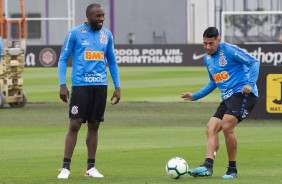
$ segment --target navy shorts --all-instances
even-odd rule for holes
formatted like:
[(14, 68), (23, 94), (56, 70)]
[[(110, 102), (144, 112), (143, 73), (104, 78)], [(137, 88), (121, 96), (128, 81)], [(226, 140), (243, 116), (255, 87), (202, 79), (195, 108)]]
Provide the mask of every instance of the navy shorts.
[(226, 100), (222, 101), (217, 109), (217, 110), (213, 117), (218, 117), (216, 118), (222, 119), (224, 115), (225, 114), (229, 114), (235, 116), (238, 120), (238, 122), (242, 121), (243, 119), (247, 117), (247, 116), (254, 108), (257, 102), (258, 99), (259, 98), (252, 93), (246, 94), (238, 93), (236, 93), (234, 94)]
[(82, 118), (84, 124), (86, 121), (90, 122), (97, 121), (101, 122), (104, 121), (104, 114), (106, 106), (107, 94), (107, 86), (103, 85), (99, 85), (101, 86), (73, 86), (72, 88), (69, 107), (69, 117), (76, 118)]

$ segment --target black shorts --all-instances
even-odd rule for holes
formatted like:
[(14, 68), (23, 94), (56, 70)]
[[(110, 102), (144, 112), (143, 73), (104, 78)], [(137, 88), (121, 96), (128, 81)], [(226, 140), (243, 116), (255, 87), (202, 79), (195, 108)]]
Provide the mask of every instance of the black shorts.
[(103, 85), (99, 85), (101, 86), (73, 86), (72, 88), (69, 107), (69, 117), (76, 118), (82, 118), (84, 124), (86, 121), (90, 122), (95, 121), (95, 120), (100, 122), (104, 121), (104, 114), (106, 106), (107, 94), (107, 86)]
[(222, 119), (224, 115), (225, 114), (229, 114), (235, 116), (238, 120), (238, 122), (242, 121), (243, 119), (247, 117), (247, 115), (254, 109), (256, 102), (257, 104), (258, 97), (253, 94), (254, 93), (244, 94), (240, 93), (236, 93), (234, 94), (226, 100), (222, 101), (217, 109), (217, 110), (213, 117), (218, 117), (216, 118)]

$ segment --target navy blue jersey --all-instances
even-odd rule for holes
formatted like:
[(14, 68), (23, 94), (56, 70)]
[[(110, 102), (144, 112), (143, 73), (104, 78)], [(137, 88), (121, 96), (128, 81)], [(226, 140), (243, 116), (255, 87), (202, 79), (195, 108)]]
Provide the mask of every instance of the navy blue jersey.
[(104, 28), (98, 31), (93, 31), (90, 26), (85, 23), (69, 31), (65, 39), (58, 64), (58, 68), (59, 78), (60, 84), (66, 84), (66, 77), (67, 65), (69, 58), (72, 53), (72, 74), (71, 76), (72, 86), (79, 86), (102, 85), (106, 85), (108, 84), (106, 67), (108, 63), (110, 73), (114, 84), (115, 89), (120, 87), (120, 83), (118, 67), (114, 53), (113, 37), (110, 31)]
[(228, 98), (233, 94), (242, 91), (243, 86), (248, 85), (252, 87), (252, 91), (251, 91), (254, 95), (258, 96), (258, 91), (256, 83), (259, 73), (259, 66), (260, 64), (258, 60), (237, 46), (223, 42), (219, 44), (217, 51), (211, 55), (205, 54), (204, 61), (207, 68), (210, 80), (208, 84), (199, 91), (193, 95), (194, 101), (204, 97), (213, 91), (217, 87), (221, 92), (221, 96), (222, 100), (226, 100)]

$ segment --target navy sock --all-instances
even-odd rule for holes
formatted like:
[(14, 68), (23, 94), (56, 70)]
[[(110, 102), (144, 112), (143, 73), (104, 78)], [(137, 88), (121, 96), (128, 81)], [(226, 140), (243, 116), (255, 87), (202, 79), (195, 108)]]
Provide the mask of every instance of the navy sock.
[(236, 162), (237, 161), (229, 161), (228, 172), (229, 173), (233, 173), (233, 172), (237, 173)]
[(236, 161), (229, 161), (229, 167), (234, 168), (236, 168)]
[(70, 167), (71, 159), (65, 158), (63, 160), (63, 164), (62, 168), (66, 168), (66, 169), (70, 170)]
[(206, 158), (204, 164), (203, 165), (208, 168), (211, 169), (213, 168), (213, 164), (214, 160), (210, 158)]
[(95, 165), (95, 159), (88, 159), (87, 162), (87, 170), (88, 170), (94, 167)]

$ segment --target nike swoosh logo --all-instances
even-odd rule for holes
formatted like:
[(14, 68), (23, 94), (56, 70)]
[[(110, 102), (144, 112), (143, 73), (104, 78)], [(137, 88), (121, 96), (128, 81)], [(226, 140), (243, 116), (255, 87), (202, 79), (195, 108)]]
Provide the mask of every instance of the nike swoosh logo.
[(197, 55), (194, 53), (192, 58), (194, 59), (192, 60), (198, 60), (204, 57), (205, 53), (203, 54)]

